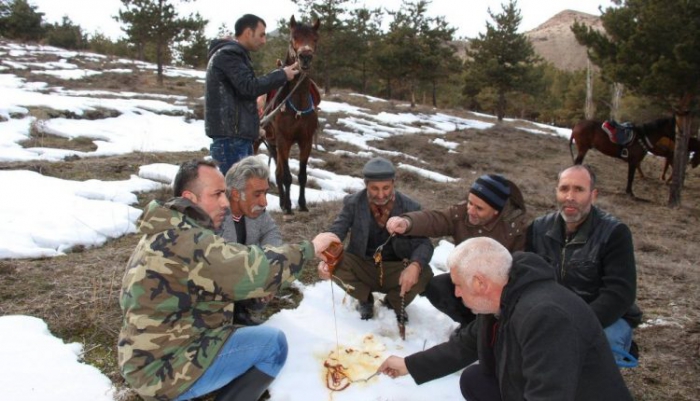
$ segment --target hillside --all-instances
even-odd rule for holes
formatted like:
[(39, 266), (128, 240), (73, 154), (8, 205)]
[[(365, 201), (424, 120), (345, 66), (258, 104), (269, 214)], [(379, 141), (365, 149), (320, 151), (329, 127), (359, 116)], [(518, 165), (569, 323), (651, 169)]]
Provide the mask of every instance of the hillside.
[[(169, 68), (164, 87), (157, 87), (152, 65), (57, 49), (1, 42), (0, 87), (5, 95), (0, 100), (0, 137), (2, 144), (0, 178), (12, 172), (31, 172), (72, 183), (115, 182), (142, 175), (143, 167), (159, 163), (172, 167), (187, 159), (207, 156), (202, 120), (195, 119), (191, 109), (203, 92), (202, 72)], [(554, 194), (557, 172), (572, 163), (566, 131), (511, 118), (499, 124), (493, 116), (462, 111), (421, 107), (411, 109), (407, 104), (368, 97), (336, 89), (321, 104), (322, 129), (312, 154), (311, 169), (319, 172), (309, 185), (313, 189), (327, 191), (324, 180), (333, 174), (357, 178), (369, 155), (383, 155), (398, 164), (419, 169), (399, 168), (397, 188), (421, 202), (424, 208), (442, 209), (462, 199), (474, 179), (484, 173), (501, 173), (520, 185), (530, 218), (555, 210)], [(697, 295), (700, 285), (697, 245), (700, 241), (700, 169), (688, 170), (681, 209), (667, 209), (668, 186), (658, 180), (662, 160), (649, 156), (641, 166), (647, 178), (637, 178), (633, 187), (639, 198), (625, 196), (626, 164), (593, 151), (585, 158), (598, 172), (599, 205), (628, 224), (633, 234), (638, 277), (638, 302), (644, 313), (644, 324), (634, 332), (642, 354), (639, 368), (622, 370), (636, 401), (692, 401), (700, 392), (700, 299)], [(0, 315), (29, 315), (45, 320), (51, 333), (64, 341), (82, 343), (84, 361), (100, 370), (118, 389), (119, 401), (139, 401), (117, 372), (115, 343), (122, 319), (118, 299), (125, 264), (140, 237), (125, 231), (100, 243), (59, 248), (63, 256), (0, 259)], [(20, 204), (24, 198), (36, 197), (41, 205), (15, 209), (15, 214), (0, 221), (6, 243), (20, 232), (7, 232), (9, 224), (28, 223), (37, 215), (54, 236), (33, 232), (34, 240), (53, 239), (67, 210), (52, 209), (58, 198), (59, 187), (28, 188), (32, 184), (22, 183), (6, 187), (4, 206)], [(309, 239), (326, 228), (340, 210), (341, 200), (311, 203), (309, 213), (296, 213), (294, 219), (286, 222), (279, 212), (272, 212), (287, 242)], [(166, 185), (157, 190), (135, 191), (132, 207), (140, 210), (152, 199), (167, 199), (171, 193)], [(272, 312), (298, 306), (304, 294), (294, 288), (272, 303)], [(317, 282), (314, 261), (306, 264), (301, 282), (308, 285)], [(420, 173), (423, 169), (457, 180), (433, 180)], [(378, 399), (369, 382), (361, 399)], [(96, 197), (96, 191), (79, 190), (80, 194)], [(328, 393), (337, 401), (344, 399), (342, 393)], [(287, 399), (273, 393), (272, 400)], [(112, 200), (105, 194), (99, 203)], [(55, 401), (73, 401), (65, 398), (51, 398)], [(455, 387), (455, 399), (462, 399)]]
[(598, 16), (570, 10), (566, 10), (557, 14), (536, 28), (525, 33), (532, 43), (537, 54), (558, 68), (570, 71), (586, 68), (587, 58), (585, 47), (578, 43), (570, 27), (577, 21), (598, 30), (603, 30), (602, 22)]
[[(577, 21), (598, 30), (603, 30), (602, 22), (598, 16), (570, 10), (565, 10), (555, 15), (539, 26), (524, 33), (530, 40), (537, 55), (560, 69), (570, 71), (585, 69), (587, 62), (586, 48), (578, 43), (570, 27)], [(466, 50), (470, 44), (468, 40), (460, 40), (451, 42), (461, 60), (466, 58)]]

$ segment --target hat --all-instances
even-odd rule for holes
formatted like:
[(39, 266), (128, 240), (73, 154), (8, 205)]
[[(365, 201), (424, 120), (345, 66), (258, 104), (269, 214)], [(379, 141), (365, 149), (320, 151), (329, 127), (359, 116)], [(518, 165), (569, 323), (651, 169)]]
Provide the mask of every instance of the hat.
[(362, 172), (366, 181), (375, 181), (394, 180), (396, 171), (392, 163), (387, 159), (380, 157), (376, 157), (367, 162), (364, 167)]
[(469, 192), (477, 196), (499, 212), (502, 211), (510, 195), (510, 188), (509, 183), (505, 177), (497, 174), (491, 174), (489, 175), (483, 175), (477, 179), (471, 187)]

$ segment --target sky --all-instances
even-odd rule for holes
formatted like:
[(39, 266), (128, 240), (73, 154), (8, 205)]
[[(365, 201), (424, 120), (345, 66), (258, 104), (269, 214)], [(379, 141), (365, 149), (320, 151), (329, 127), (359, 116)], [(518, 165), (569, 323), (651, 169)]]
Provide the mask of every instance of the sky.
[[(290, 0), (266, 0), (262, 1), (236, 0), (197, 0), (190, 3), (181, 4), (178, 9), (182, 15), (197, 12), (210, 21), (206, 31), (209, 37), (215, 37), (219, 27), (225, 23), (231, 30), (236, 19), (246, 13), (252, 13), (266, 20), (269, 31), (275, 29), (280, 18), (289, 19), (292, 14), (299, 15), (297, 6)], [(119, 25), (112, 17), (117, 15), (122, 3), (118, 0), (99, 0), (99, 10), (94, 7), (86, 7), (83, 0), (29, 0), (38, 7), (38, 11), (45, 13), (45, 18), (51, 22), (60, 22), (64, 15), (68, 15), (74, 22), (80, 24), (89, 34), (98, 31), (112, 37), (117, 37), (122, 34)], [(428, 6), (428, 13), (432, 16), (444, 16), (451, 27), (457, 28), (456, 37), (466, 37), (473, 38), (485, 30), (486, 21), (490, 19), (487, 11), (490, 6), (492, 13), (501, 13), (501, 4), (507, 0), (433, 0)], [(606, 8), (612, 5), (609, 0), (561, 0), (553, 1), (531, 0), (520, 0), (516, 2), (522, 17), (521, 32), (533, 29), (563, 10), (569, 9), (595, 15), (600, 15), (599, 6)], [(379, 7), (395, 11), (399, 9), (402, 0), (357, 0), (357, 6), (363, 5), (371, 9)]]
[[(103, 73), (82, 68), (81, 64), (102, 60), (107, 71), (130, 73), (136, 68), (154, 71), (155, 65), (124, 60), (104, 60), (101, 55), (74, 52), (48, 47), (0, 43), (0, 154), (0, 161), (60, 161), (67, 157), (85, 158), (141, 152), (171, 152), (207, 148), (210, 140), (205, 136), (202, 121), (188, 121), (176, 113), (188, 110), (181, 97), (151, 93), (139, 94), (115, 91), (67, 90), (41, 81), (49, 75), (66, 81)], [(341, 350), (341, 363), (347, 365), (350, 379), (368, 378), (388, 355), (405, 356), (446, 340), (456, 324), (435, 312), (426, 299), (420, 297), (406, 308), (410, 319), (405, 341), (399, 340), (395, 314), (379, 304), (381, 296), (376, 296), (374, 320), (360, 321), (355, 301), (328, 281), (307, 286), (297, 283), (304, 296), (300, 306), (274, 314), (265, 324), (284, 330), (290, 346), (288, 362), (271, 387), (272, 401), (288, 401), (312, 399), (405, 401), (430, 399), (459, 400), (458, 373), (417, 387), (409, 376), (394, 380), (380, 375), (365, 383), (354, 383), (344, 391), (332, 393), (326, 388), (324, 360), (337, 349)], [(126, 180), (112, 181), (96, 180), (70, 181), (26, 170), (0, 170), (0, 188), (22, 188), (22, 196), (3, 198), (0, 214), (0, 259), (12, 258), (60, 257), (77, 245), (96, 248), (108, 240), (135, 232), (140, 211), (136, 206), (138, 193), (168, 187), (177, 172), (175, 164), (144, 164)], [(108, 377), (80, 359), (85, 350), (82, 343), (68, 343), (52, 334), (43, 320), (30, 316), (1, 316), (0, 327), (0, 401), (106, 401), (120, 398)], [(396, 155), (405, 159), (396, 166), (440, 183), (457, 180), (430, 170), (430, 166), (410, 155), (375, 148), (369, 142), (397, 135), (434, 134), (433, 144), (453, 153), (463, 144), (442, 139), (445, 133), (465, 128), (486, 129), (494, 124), (483, 120), (494, 116), (474, 120), (442, 114), (418, 114), (409, 112), (377, 113), (350, 104), (323, 100), (321, 104), (321, 125), (328, 139), (354, 145), (357, 150), (337, 152), (352, 157), (368, 158), (378, 155)], [(111, 109), (122, 113), (117, 117), (91, 120), (52, 118), (34, 128), (69, 139), (79, 137), (91, 138), (98, 149), (88, 152), (48, 148), (24, 148), (18, 143), (26, 139), (35, 121), (27, 108), (39, 106), (80, 115), (95, 108)], [(308, 174), (322, 190), (306, 189), (309, 203), (337, 200), (364, 187), (360, 176), (339, 175), (324, 168), (322, 159), (311, 158)], [(430, 264), (436, 272), (442, 272), (452, 244), (443, 240), (437, 248)], [(571, 130), (533, 124), (527, 131), (539, 135), (569, 135)], [(202, 80), (202, 71), (168, 68), (165, 73)], [(331, 129), (324, 122), (331, 114), (338, 114), (339, 128)], [(279, 210), (279, 199), (270, 193), (268, 200), (270, 211)], [(20, 78), (10, 72), (10, 67), (28, 72), (29, 79)], [(39, 62), (38, 56), (54, 55), (59, 62)], [(374, 103), (385, 100), (354, 94)], [(294, 204), (299, 191), (296, 185), (291, 191)], [(297, 161), (290, 160), (293, 172), (299, 169)]]

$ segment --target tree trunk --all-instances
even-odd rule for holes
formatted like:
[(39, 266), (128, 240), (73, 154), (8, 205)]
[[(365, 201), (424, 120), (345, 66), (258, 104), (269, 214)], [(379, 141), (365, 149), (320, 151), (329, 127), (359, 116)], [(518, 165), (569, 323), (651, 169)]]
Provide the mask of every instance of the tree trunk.
[(410, 89), (410, 95), (411, 101), (410, 106), (411, 108), (415, 108), (416, 103), (415, 98), (415, 85), (413, 81), (411, 81), (409, 85)]
[(611, 102), (610, 118), (615, 121), (619, 120), (619, 114), (621, 98), (623, 94), (624, 90), (624, 85), (620, 83), (613, 83), (612, 97)]
[(433, 107), (437, 108), (436, 91), (437, 93), (437, 84), (435, 80), (433, 80), (432, 85), (432, 101)]
[(162, 87), (164, 83), (163, 74), (163, 48), (164, 44), (160, 41), (156, 45), (156, 53), (157, 73), (158, 85)]
[(587, 59), (587, 69), (586, 92), (585, 117), (586, 119), (590, 120), (594, 119), (595, 113), (595, 105), (593, 101), (593, 76), (590, 59)]
[(692, 117), (687, 108), (690, 103), (689, 99), (680, 110), (684, 110), (676, 114), (676, 126), (675, 147), (672, 171), (672, 178), (669, 190), (669, 195), (668, 206), (672, 208), (676, 208), (681, 206), (681, 199), (682, 189), (684, 181), (688, 158), (688, 143), (691, 129)]
[(506, 104), (505, 91), (501, 90), (500, 89), (498, 94), (497, 109), (497, 117), (499, 122), (502, 122), (504, 117), (505, 113)]

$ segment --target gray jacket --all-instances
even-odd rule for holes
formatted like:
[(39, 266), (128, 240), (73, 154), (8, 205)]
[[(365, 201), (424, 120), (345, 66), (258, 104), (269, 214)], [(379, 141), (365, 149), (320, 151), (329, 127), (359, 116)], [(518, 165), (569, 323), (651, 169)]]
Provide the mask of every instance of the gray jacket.
[[(245, 245), (256, 245), (261, 247), (266, 245), (275, 246), (281, 246), (283, 242), (281, 233), (275, 222), (267, 212), (263, 212), (260, 216), (254, 219), (245, 217), (246, 241)], [(224, 219), (220, 231), (220, 235), (229, 242), (234, 242), (238, 243), (235, 225), (231, 214), (229, 211)]]
[[(369, 236), (370, 224), (373, 220), (370, 211), (366, 188), (359, 192), (345, 197), (343, 209), (327, 231), (335, 233), (342, 241), (350, 231), (351, 237), (345, 251), (363, 258), (367, 253), (367, 247)], [(433, 247), (429, 239), (425, 237), (409, 236), (396, 236), (390, 243), (396, 255), (400, 258), (419, 262), (422, 268), (428, 267), (433, 253)], [(397, 216), (403, 213), (420, 210), (420, 204), (402, 193), (396, 191), (395, 202), (390, 216)]]

